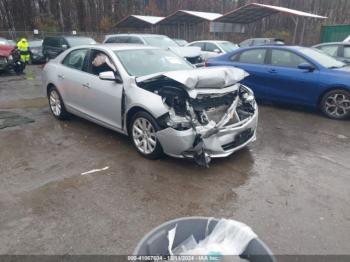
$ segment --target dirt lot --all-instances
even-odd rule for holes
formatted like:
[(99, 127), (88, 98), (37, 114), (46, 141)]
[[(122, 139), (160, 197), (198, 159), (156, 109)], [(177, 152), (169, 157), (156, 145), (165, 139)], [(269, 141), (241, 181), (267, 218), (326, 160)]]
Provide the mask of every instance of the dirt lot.
[[(130, 254), (140, 238), (154, 227), (170, 219), (186, 216), (208, 216), (232, 218), (248, 223), (276, 254), (350, 254), (350, 121), (332, 121), (314, 112), (270, 106), (261, 106), (260, 123), (257, 143), (229, 158), (214, 161), (209, 169), (202, 169), (189, 161), (166, 158), (159, 161), (149, 161), (138, 155), (126, 137), (76, 117), (66, 122), (59, 122), (50, 115), (40, 84), (40, 66), (30, 66), (22, 76), (4, 74), (0, 75), (0, 120), (0, 126), (13, 124), (17, 126), (0, 129), (0, 254)], [(109, 166), (108, 170), (88, 175), (80, 175), (90, 170)]]

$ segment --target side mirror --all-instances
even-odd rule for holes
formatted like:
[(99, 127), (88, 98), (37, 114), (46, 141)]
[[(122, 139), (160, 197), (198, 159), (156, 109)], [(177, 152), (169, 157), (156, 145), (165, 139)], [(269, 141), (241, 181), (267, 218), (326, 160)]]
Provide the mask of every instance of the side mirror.
[(306, 63), (301, 63), (303, 64), (298, 65), (298, 69), (310, 71), (311, 72), (315, 70), (315, 67), (310, 64)]
[(221, 50), (219, 49), (214, 49), (214, 52), (218, 54), (222, 53), (221, 52)]
[(68, 49), (68, 45), (64, 44), (62, 46), (63, 49)]
[(102, 80), (111, 81), (115, 81), (115, 82), (120, 84), (123, 83), (123, 82), (120, 76), (115, 74), (113, 71), (109, 71), (105, 72), (101, 72), (99, 75), (99, 78)]

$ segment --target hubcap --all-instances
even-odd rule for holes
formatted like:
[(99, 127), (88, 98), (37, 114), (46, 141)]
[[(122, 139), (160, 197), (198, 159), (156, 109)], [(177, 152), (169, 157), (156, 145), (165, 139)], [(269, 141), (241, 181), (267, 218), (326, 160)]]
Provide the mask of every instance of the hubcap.
[(56, 116), (60, 116), (61, 112), (61, 103), (60, 98), (58, 94), (55, 90), (52, 90), (50, 94), (50, 99), (49, 97), (50, 105), (51, 109), (54, 115)]
[(329, 96), (328, 96), (325, 103), (325, 109), (327, 113), (333, 116), (337, 117), (341, 117), (346, 115), (350, 110), (350, 97), (344, 94), (333, 94)]
[(156, 133), (154, 128), (150, 122), (147, 119), (143, 118), (138, 118), (134, 123), (132, 129), (132, 133), (134, 142), (136, 146), (139, 151), (145, 154), (149, 154), (153, 153), (156, 147), (157, 142), (156, 137)]

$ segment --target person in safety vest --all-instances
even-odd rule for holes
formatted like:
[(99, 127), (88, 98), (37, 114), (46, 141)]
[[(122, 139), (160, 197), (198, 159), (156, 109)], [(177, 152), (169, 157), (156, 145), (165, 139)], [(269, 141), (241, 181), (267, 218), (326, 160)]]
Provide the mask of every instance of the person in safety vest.
[(20, 52), (21, 56), (21, 60), (25, 63), (28, 63), (30, 61), (30, 57), (29, 44), (26, 38), (22, 38), (17, 44), (17, 47)]

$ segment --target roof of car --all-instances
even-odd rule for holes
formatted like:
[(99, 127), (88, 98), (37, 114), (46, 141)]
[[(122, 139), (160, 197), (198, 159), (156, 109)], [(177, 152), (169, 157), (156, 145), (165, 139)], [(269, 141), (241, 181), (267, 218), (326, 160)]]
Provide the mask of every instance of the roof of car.
[(151, 34), (133, 33), (127, 34), (127, 33), (125, 34), (114, 34), (106, 35), (106, 38), (110, 37), (123, 36), (142, 36), (140, 37), (147, 36), (164, 36), (166, 35), (156, 34)]
[(349, 45), (350, 43), (350, 42), (329, 42), (325, 43), (321, 43), (313, 46), (315, 47), (319, 46), (332, 45)]
[(196, 42), (203, 42), (216, 43), (229, 42), (231, 41), (221, 40), (201, 40), (197, 41), (193, 41)]
[(133, 50), (152, 49), (160, 49), (160, 48), (149, 46), (136, 44), (112, 43), (107, 43), (109, 44), (104, 44), (86, 45), (80, 46), (77, 48), (96, 48), (109, 49), (113, 51)]

